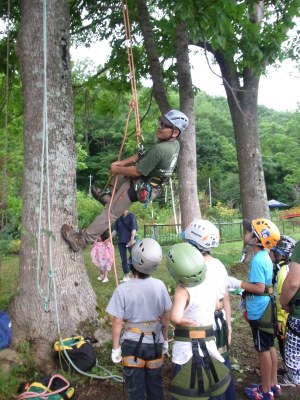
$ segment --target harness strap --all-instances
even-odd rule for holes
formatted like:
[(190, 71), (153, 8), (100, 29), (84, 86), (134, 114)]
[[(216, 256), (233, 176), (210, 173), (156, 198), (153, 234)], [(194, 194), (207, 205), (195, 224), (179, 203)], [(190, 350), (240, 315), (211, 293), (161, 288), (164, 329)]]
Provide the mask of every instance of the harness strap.
[(193, 339), (197, 339), (212, 340), (214, 337), (214, 331), (212, 326), (207, 326), (209, 327), (176, 327), (174, 331), (174, 340), (177, 341), (192, 341)]
[[(211, 375), (213, 376), (214, 382), (218, 382), (219, 380), (215, 367), (209, 354), (205, 343), (203, 340), (199, 340), (200, 347), (203, 353), (204, 359), (204, 363), (207, 363), (207, 369), (210, 384), (212, 384), (211, 379)], [(210, 370), (211, 374), (209, 373)]]
[(198, 344), (198, 340), (194, 339), (192, 341), (192, 348), (193, 356), (192, 363), (191, 376), (190, 385), (190, 389), (194, 389), (195, 388), (196, 380), (196, 372), (197, 374), (198, 388), (199, 392), (204, 392), (204, 385), (203, 372), (202, 367), (205, 367), (203, 360), (200, 356), (199, 351)]
[(144, 336), (144, 332), (142, 332), (140, 336), (139, 340), (136, 347), (134, 351), (134, 361), (136, 362), (137, 359), (139, 354), (140, 354), (140, 350), (142, 342)]

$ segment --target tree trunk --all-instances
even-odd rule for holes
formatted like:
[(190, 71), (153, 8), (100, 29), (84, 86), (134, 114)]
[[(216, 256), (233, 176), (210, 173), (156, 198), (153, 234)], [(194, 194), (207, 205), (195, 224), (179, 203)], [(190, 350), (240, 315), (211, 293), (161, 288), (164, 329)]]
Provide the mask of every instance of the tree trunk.
[[(84, 267), (82, 255), (74, 255), (61, 237), (60, 229), (63, 222), (77, 225), (76, 200), (76, 159), (73, 126), (73, 110), (69, 48), (70, 44), (69, 29), (69, 9), (67, 0), (53, 0), (47, 2), (47, 82), (48, 116), (48, 161), (45, 150), (43, 162), (42, 157), (44, 75), (43, 18), (43, 0), (21, 0), (21, 24), (18, 39), (18, 52), (24, 99), (24, 163), (22, 223), (23, 233), (20, 257), (20, 274), (18, 292), (10, 308), (14, 338), (17, 341), (24, 339), (34, 343), (33, 350), (37, 364), (43, 369), (48, 366), (52, 349), (51, 343), (58, 337), (58, 326), (63, 337), (83, 332), (82, 327), (94, 326), (97, 318), (96, 308), (96, 298)], [(42, 208), (41, 219), (41, 231), (39, 236), (39, 215), (40, 203)], [(40, 235), (41, 239), (40, 255), (38, 253), (38, 239)], [(43, 194), (41, 204), (40, 199), (41, 181)], [(48, 188), (50, 202), (46, 201)], [(40, 257), (40, 267), (37, 266)]]
[(176, 32), (176, 51), (178, 78), (180, 101), (180, 109), (189, 116), (189, 125), (187, 131), (182, 135), (181, 142), (181, 146), (178, 164), (179, 197), (180, 199), (181, 219), (183, 230), (195, 218), (201, 218), (197, 187), (197, 174), (196, 151), (195, 126), (194, 101), (194, 96), (193, 87), (190, 69), (189, 55), (189, 51), (188, 47), (189, 41), (187, 26), (183, 23), (178, 26)]
[(258, 132), (257, 113), (257, 99), (260, 75), (253, 69), (245, 68), (243, 76), (243, 87), (239, 83), (239, 79), (235, 70), (234, 63), (227, 60), (221, 51), (216, 51), (215, 56), (221, 70), (222, 76), (225, 80), (225, 88), (226, 92), (234, 129), (239, 169), (240, 187), (243, 217), (251, 220), (263, 216), (269, 218), (270, 216), (267, 201), (267, 197), (259, 138)]

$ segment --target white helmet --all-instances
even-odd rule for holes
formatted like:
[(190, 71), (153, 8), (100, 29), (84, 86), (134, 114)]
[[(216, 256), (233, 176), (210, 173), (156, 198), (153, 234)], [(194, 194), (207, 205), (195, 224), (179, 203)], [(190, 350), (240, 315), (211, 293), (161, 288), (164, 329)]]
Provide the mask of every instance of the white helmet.
[(139, 242), (135, 243), (135, 244), (132, 248), (132, 263), (135, 269), (140, 272), (145, 274), (149, 274), (155, 270), (156, 270), (160, 263), (162, 259), (162, 251), (161, 247), (158, 242), (151, 238), (144, 238)]
[(209, 221), (205, 220), (195, 219), (186, 229), (183, 233), (182, 237), (192, 244), (196, 246), (200, 250), (205, 251), (209, 251), (219, 245), (219, 240), (220, 238), (219, 231), (216, 226)]
[(189, 120), (187, 116), (182, 112), (177, 110), (171, 110), (165, 114), (160, 118), (164, 123), (164, 119), (165, 119), (174, 126), (181, 132), (179, 133), (184, 133), (186, 130), (188, 126)]

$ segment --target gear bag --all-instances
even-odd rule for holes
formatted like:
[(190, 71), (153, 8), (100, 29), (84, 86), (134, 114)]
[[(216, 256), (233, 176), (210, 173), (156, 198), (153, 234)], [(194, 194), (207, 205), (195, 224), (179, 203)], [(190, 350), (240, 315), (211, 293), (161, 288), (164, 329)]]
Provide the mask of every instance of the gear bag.
[[(180, 400), (185, 400), (193, 398), (203, 400), (207, 400), (211, 397), (219, 396), (225, 392), (229, 385), (231, 378), (229, 369), (221, 362), (210, 356), (206, 347), (205, 340), (210, 340), (214, 337), (212, 327), (177, 327), (175, 330), (175, 340), (187, 341), (191, 341), (193, 356), (180, 370), (172, 380), (170, 386), (170, 393), (173, 399)], [(203, 356), (199, 354), (199, 346), (200, 346)]]
[[(55, 375), (42, 378), (39, 380), (30, 383), (28, 382), (22, 382), (19, 387), (18, 391), (19, 395), (16, 400), (19, 400), (33, 398), (36, 400), (48, 399), (51, 400), (67, 400), (71, 398), (74, 394), (74, 389), (67, 380), (63, 377), (59, 375)], [(42, 396), (38, 396), (39, 393)]]
[(0, 311), (0, 350), (8, 347), (12, 339), (11, 324), (9, 316), (7, 312), (5, 311)]
[(65, 351), (72, 362), (78, 369), (82, 371), (86, 371), (92, 369), (96, 364), (96, 353), (95, 349), (91, 343), (97, 343), (97, 341), (89, 338), (85, 338), (81, 336), (73, 336), (73, 337), (64, 339), (60, 341), (56, 341), (54, 345), (55, 354), (54, 358), (56, 363), (62, 370), (67, 371), (71, 369), (76, 371), (68, 359), (64, 352)]

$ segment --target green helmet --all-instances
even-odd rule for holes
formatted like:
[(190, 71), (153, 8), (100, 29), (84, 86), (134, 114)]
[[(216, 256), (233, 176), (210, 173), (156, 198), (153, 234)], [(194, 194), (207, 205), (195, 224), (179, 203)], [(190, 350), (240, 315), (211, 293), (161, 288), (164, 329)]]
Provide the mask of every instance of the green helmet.
[(204, 259), (202, 255), (199, 250), (192, 245), (188, 243), (179, 243), (172, 246), (167, 256), (167, 266), (170, 273), (177, 283), (181, 284), (185, 286), (190, 287), (195, 286), (199, 284), (205, 279), (206, 275), (206, 267)]

